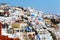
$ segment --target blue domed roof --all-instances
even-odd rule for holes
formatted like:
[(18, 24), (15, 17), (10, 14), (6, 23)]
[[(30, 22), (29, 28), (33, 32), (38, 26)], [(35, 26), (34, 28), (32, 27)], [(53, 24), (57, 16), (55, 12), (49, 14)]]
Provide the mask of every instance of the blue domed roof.
[(43, 20), (43, 18), (38, 18), (38, 20)]
[(31, 16), (35, 16), (34, 17), (38, 15), (34, 13), (31, 13)]

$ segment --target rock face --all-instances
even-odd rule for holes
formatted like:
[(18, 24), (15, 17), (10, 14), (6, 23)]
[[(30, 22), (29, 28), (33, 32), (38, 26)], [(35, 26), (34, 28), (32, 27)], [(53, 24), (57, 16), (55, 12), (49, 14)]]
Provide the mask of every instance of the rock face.
[(0, 21), (0, 37), (2, 33), (1, 34), (2, 27), (2, 23)]

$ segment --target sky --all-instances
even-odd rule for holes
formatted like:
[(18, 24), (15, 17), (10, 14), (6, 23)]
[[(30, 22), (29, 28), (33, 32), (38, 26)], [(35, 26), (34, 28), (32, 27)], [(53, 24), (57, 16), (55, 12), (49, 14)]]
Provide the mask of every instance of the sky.
[(60, 13), (60, 0), (0, 0), (0, 3), (7, 3), (12, 6), (17, 6), (28, 7), (32, 7), (36, 9), (36, 10), (40, 10), (46, 13), (56, 13), (54, 14)]

